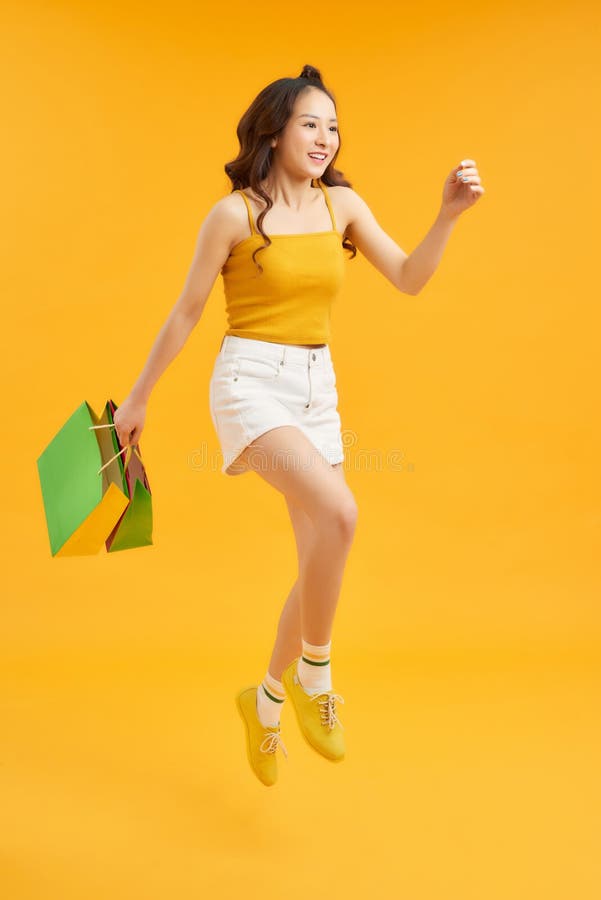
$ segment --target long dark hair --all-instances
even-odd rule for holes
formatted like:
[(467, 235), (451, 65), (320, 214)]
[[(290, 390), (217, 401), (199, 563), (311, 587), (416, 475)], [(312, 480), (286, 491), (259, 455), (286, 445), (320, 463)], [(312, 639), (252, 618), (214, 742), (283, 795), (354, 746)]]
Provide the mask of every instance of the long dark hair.
[[(336, 104), (335, 98), (323, 83), (319, 70), (306, 64), (297, 78), (280, 78), (263, 88), (240, 119), (237, 128), (237, 135), (240, 145), (238, 156), (223, 167), (232, 184), (232, 191), (250, 186), (254, 193), (265, 200), (266, 206), (260, 213), (255, 223), (265, 242), (253, 252), (253, 260), (262, 272), (262, 267), (254, 257), (258, 252), (267, 248), (272, 242), (262, 227), (263, 219), (273, 204), (271, 197), (260, 187), (260, 182), (267, 178), (272, 162), (271, 140), (282, 132), (291, 116), (296, 99), (301, 92), (311, 87), (321, 89)], [(326, 186), (338, 185), (352, 187), (352, 185), (334, 165), (342, 143), (329, 163), (320, 179)], [(357, 249), (349, 238), (344, 238), (342, 246), (351, 252), (350, 259), (355, 257)]]

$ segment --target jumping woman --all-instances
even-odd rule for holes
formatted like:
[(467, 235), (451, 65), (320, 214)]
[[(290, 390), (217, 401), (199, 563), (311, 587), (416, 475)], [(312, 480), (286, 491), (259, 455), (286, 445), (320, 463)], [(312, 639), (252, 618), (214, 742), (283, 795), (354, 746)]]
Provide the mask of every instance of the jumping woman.
[(438, 216), (422, 243), (408, 256), (379, 225), (368, 207), (334, 165), (341, 146), (334, 95), (324, 86), (319, 70), (306, 65), (298, 78), (281, 78), (265, 86), (245, 112), (236, 129), (241, 148), (236, 159), (224, 166), (233, 190), (211, 208), (200, 229), (195, 254), (184, 289), (153, 345), (144, 369), (113, 418), (121, 447), (139, 443), (151, 390), (197, 324), (218, 274), (222, 273), (228, 323), (210, 378), (210, 412), (223, 455), (222, 473), (234, 476), (251, 470), (284, 495), (295, 536), (299, 573), (280, 615), (273, 652), (262, 683), (242, 690), (235, 699), (245, 727), (246, 749), (251, 768), (265, 786), (277, 781), (277, 746), (287, 755), (280, 733), (280, 715), (286, 698), (290, 698), (302, 735), (314, 750), (332, 762), (344, 759), (345, 745), (337, 705), (345, 701), (333, 688), (330, 660), (332, 628), (345, 566), (357, 522), (357, 506), (342, 469), (344, 458), (335, 371), (329, 345), (331, 304), (342, 286), (347, 258), (353, 258), (358, 250), (401, 292), (415, 296), (434, 273), (458, 216), (483, 194), (474, 160), (464, 160), (446, 177)]

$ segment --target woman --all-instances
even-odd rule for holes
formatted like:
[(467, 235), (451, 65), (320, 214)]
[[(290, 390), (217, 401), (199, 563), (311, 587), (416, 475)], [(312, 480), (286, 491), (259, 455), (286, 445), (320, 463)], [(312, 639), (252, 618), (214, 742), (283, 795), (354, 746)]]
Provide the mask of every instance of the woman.
[(303, 736), (314, 750), (333, 762), (344, 758), (344, 739), (335, 704), (344, 700), (333, 690), (330, 659), (331, 633), (345, 565), (355, 531), (358, 509), (342, 470), (343, 452), (335, 373), (329, 348), (330, 307), (343, 281), (346, 251), (355, 257), (357, 248), (401, 292), (415, 296), (434, 273), (457, 217), (484, 192), (473, 160), (465, 160), (446, 177), (439, 215), (423, 241), (409, 256), (381, 229), (368, 207), (334, 166), (341, 145), (334, 96), (325, 88), (318, 70), (306, 65), (298, 78), (277, 79), (260, 92), (238, 123), (239, 155), (224, 167), (234, 189), (211, 208), (200, 230), (195, 255), (184, 289), (156, 340), (141, 375), (113, 418), (122, 447), (139, 443), (149, 395), (158, 378), (181, 349), (199, 319), (218, 273), (223, 275), (228, 324), (210, 379), (210, 411), (224, 456), (223, 472), (230, 475), (253, 471), (284, 495), (294, 530), (298, 556), (298, 575), (281, 613), (272, 655), (263, 681), (240, 692), (236, 699), (246, 732), (246, 750), (252, 770), (265, 786), (277, 780), (276, 747), (281, 746), (280, 715), (286, 697), (290, 698)]

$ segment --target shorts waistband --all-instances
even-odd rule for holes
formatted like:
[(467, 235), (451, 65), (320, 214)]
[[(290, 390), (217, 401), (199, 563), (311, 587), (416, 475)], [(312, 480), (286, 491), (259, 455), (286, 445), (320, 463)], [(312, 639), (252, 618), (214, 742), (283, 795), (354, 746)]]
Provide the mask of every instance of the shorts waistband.
[(268, 359), (274, 359), (281, 363), (303, 364), (311, 367), (330, 364), (332, 360), (328, 343), (321, 347), (306, 348), (292, 345), (225, 334), (219, 352), (221, 354), (250, 352)]

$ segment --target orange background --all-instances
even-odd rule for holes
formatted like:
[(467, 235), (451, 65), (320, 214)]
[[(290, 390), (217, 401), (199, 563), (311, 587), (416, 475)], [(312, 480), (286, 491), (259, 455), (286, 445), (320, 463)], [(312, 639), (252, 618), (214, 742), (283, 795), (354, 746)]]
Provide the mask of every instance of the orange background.
[[(598, 897), (600, 802), (599, 416), (599, 13), (592, 3), (408, 4), (392, 9), (384, 0), (329, 6), (131, 2), (66, 2), (4, 4), (3, 105), (4, 485), (0, 881), (9, 900), (197, 897), (400, 897), (415, 900), (505, 900)], [(51, 559), (36, 465), (37, 456), (84, 398), (99, 412), (108, 396), (122, 403), (185, 281), (200, 224), (213, 204), (231, 188), (222, 166), (237, 154), (236, 123), (257, 92), (274, 78), (297, 75), (305, 63), (317, 66), (336, 96), (343, 146), (337, 164), (389, 234), (409, 253), (424, 237), (438, 212), (444, 178), (465, 157), (476, 160), (486, 193), (457, 223), (437, 272), (417, 298), (399, 294), (362, 256), (348, 263), (346, 285), (334, 308), (332, 345), (347, 446), (346, 476), (360, 508), (333, 634), (332, 665), (349, 751), (344, 764), (334, 767), (303, 744), (289, 707), (282, 714), (288, 761), (279, 756), (280, 783), (266, 790), (248, 768), (234, 694), (265, 674), (279, 613), (297, 572), (294, 539), (283, 498), (255, 474), (226, 478), (207, 403), (209, 377), (225, 326), (222, 281), (218, 278), (198, 326), (154, 390), (140, 444), (154, 497), (154, 547), (81, 559)], [(385, 462), (391, 450), (401, 455), (396, 471)]]

